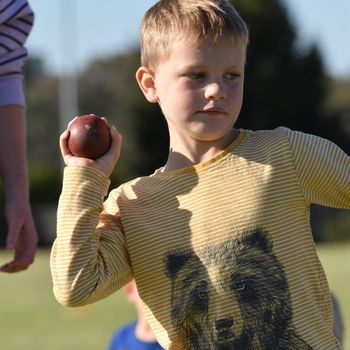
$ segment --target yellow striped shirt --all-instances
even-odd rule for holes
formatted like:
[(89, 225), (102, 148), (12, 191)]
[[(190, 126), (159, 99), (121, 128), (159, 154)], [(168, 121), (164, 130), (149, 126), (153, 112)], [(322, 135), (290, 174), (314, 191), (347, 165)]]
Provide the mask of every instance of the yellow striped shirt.
[(185, 169), (163, 173), (159, 170), (150, 176), (138, 178), (111, 191), (105, 203), (109, 182), (102, 173), (88, 167), (69, 167), (65, 169), (63, 187), (58, 209), (57, 237), (52, 248), (51, 265), (55, 296), (60, 303), (70, 306), (78, 306), (95, 302), (112, 294), (134, 277), (149, 321), (161, 345), (167, 349), (299, 349), (340, 349), (332, 333), (332, 307), (327, 280), (316, 253), (309, 222), (309, 207), (311, 203), (342, 208), (350, 208), (350, 158), (335, 145), (327, 140), (281, 127), (274, 130), (260, 131), (241, 130), (239, 137), (226, 149), (210, 160)]

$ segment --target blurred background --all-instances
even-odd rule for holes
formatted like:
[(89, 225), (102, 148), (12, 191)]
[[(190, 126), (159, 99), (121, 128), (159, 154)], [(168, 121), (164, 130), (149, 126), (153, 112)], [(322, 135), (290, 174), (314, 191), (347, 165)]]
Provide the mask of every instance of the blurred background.
[[(58, 146), (59, 135), (74, 115), (92, 113), (108, 117), (110, 123), (117, 125), (124, 137), (122, 153), (118, 166), (112, 177), (112, 187), (140, 175), (145, 175), (164, 164), (167, 153), (167, 129), (158, 106), (148, 104), (139, 90), (134, 75), (140, 63), (138, 35), (141, 19), (144, 13), (157, 0), (108, 1), (98, 2), (90, 0), (34, 0), (29, 1), (36, 14), (35, 26), (27, 44), (29, 55), (24, 68), (27, 103), (27, 128), (28, 154), (32, 205), (40, 237), (40, 250), (37, 263), (27, 272), (14, 276), (0, 278), (0, 287), (5, 306), (0, 305), (0, 314), (13, 316), (13, 325), (23, 326), (4, 328), (6, 318), (0, 317), (0, 339), (9, 341), (3, 349), (79, 349), (79, 344), (84, 344), (84, 349), (105, 349), (106, 338), (87, 341), (82, 335), (70, 343), (62, 330), (70, 329), (73, 337), (85, 328), (98, 331), (104, 338), (113, 327), (134, 316), (132, 309), (125, 305), (118, 308), (117, 301), (124, 305), (120, 296), (82, 310), (74, 311), (63, 310), (53, 301), (48, 264), (49, 250), (55, 236), (56, 205), (61, 188), (62, 164)], [(251, 41), (248, 52), (244, 104), (237, 126), (249, 129), (268, 129), (283, 126), (329, 138), (349, 154), (350, 140), (350, 4), (348, 0), (265, 0), (232, 0), (251, 30)], [(346, 296), (345, 278), (349, 276), (350, 234), (350, 216), (348, 211), (313, 206), (311, 212), (313, 233), (326, 269), (330, 270), (329, 279), (331, 287), (338, 295), (344, 310), (347, 330), (350, 325), (350, 300)], [(6, 226), (3, 216), (3, 195), (0, 186), (0, 232), (6, 232)], [(33, 343), (33, 333), (28, 326), (35, 327), (44, 340), (28, 348), (28, 343)], [(42, 300), (35, 301), (38, 286), (44, 288)], [(52, 320), (45, 320), (44, 310), (50, 310)], [(36, 314), (40, 325), (30, 321)], [(1, 262), (6, 260), (5, 252), (0, 252)], [(58, 332), (50, 335), (47, 327)], [(33, 303), (29, 302), (32, 287)], [(17, 332), (21, 340), (14, 341)], [(1, 235), (1, 247), (5, 237)], [(115, 314), (110, 311), (115, 305)], [(22, 288), (24, 282), (28, 290)]]

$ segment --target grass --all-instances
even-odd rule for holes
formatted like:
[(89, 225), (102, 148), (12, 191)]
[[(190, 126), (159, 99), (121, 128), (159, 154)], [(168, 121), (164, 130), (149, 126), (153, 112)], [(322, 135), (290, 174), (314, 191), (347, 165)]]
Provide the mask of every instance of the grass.
[(341, 243), (343, 244), (325, 245), (318, 245), (318, 251), (321, 262), (326, 272), (330, 288), (335, 292), (339, 300), (341, 308), (344, 324), (344, 337), (345, 339), (344, 350), (350, 350), (350, 298), (349, 294), (350, 286), (350, 243)]
[[(96, 304), (80, 308), (67, 308), (58, 304), (54, 298), (52, 291), (52, 285), (49, 267), (49, 251), (43, 249), (37, 253), (36, 263), (25, 272), (14, 275), (0, 274), (0, 281), (1, 299), (0, 306), (0, 329), (1, 349), (12, 350), (63, 350), (90, 350), (106, 349), (113, 331), (122, 324), (135, 318), (135, 314), (131, 305), (125, 301), (123, 293), (119, 292), (108, 298)], [(11, 257), (0, 251), (0, 263), (6, 262)]]
[[(126, 302), (123, 293), (119, 292), (101, 302), (82, 308), (66, 308), (58, 304), (53, 297), (51, 277), (49, 267), (49, 250), (39, 250), (35, 264), (27, 271), (13, 275), (1, 274), (0, 279), (1, 300), (0, 305), (0, 329), (1, 349), (12, 350), (84, 350), (105, 350), (114, 330), (122, 324), (135, 318), (135, 314), (131, 305)], [(320, 257), (327, 274), (330, 286), (336, 292), (343, 310), (343, 315), (347, 332), (345, 350), (350, 350), (350, 300), (348, 293), (350, 286), (350, 243), (338, 245), (322, 245), (318, 247)], [(0, 265), (11, 258), (7, 253), (0, 251)]]

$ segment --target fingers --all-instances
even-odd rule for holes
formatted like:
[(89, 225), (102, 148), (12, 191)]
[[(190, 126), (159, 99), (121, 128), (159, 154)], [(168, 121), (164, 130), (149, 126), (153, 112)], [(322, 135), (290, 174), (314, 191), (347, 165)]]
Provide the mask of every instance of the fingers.
[(22, 258), (12, 260), (11, 262), (5, 264), (0, 267), (0, 271), (3, 272), (9, 273), (13, 273), (25, 270), (33, 263), (34, 259), (30, 257), (20, 257)]
[(119, 158), (121, 150), (122, 136), (113, 124), (110, 129), (111, 137), (112, 139), (111, 148), (115, 154), (116, 160)]
[[(101, 118), (108, 126), (108, 121), (106, 117), (101, 117)], [(89, 114), (92, 115), (94, 114)]]
[(92, 166), (96, 168), (102, 172), (107, 176), (105, 177), (110, 177), (111, 174), (120, 155), (121, 149), (122, 136), (115, 127), (116, 126), (111, 126), (110, 129), (111, 139), (111, 143), (110, 148), (107, 153), (106, 153), (101, 157), (95, 160)]
[(30, 242), (27, 242), (30, 244), (23, 247), (16, 248), (15, 253), (15, 258), (11, 261), (1, 266), (0, 267), (0, 271), (9, 273), (18, 272), (26, 269), (33, 263), (36, 249), (37, 245), (37, 237), (33, 236)]
[(31, 216), (26, 219), (24, 224), (18, 231), (18, 236), (16, 244), (14, 248), (15, 250), (15, 256), (13, 260), (5, 264), (0, 267), (0, 271), (10, 273), (18, 272), (26, 269), (33, 263), (37, 246), (38, 241), (38, 237), (34, 222)]
[(9, 223), (10, 225), (10, 227), (9, 227), (6, 245), (7, 250), (8, 249), (15, 249), (18, 239), (20, 233), (21, 225), (22, 223), (18, 221), (14, 221), (14, 223), (13, 220)]
[(71, 153), (68, 146), (68, 141), (70, 134), (69, 128), (72, 123), (79, 117), (77, 116), (76, 116), (69, 122), (66, 130), (60, 135), (59, 142), (61, 153), (64, 159), (65, 156), (72, 154)]
[(68, 129), (62, 133), (60, 137), (59, 142), (61, 153), (63, 157), (63, 158), (69, 154), (70, 154), (70, 151), (68, 145), (68, 140), (70, 133)]

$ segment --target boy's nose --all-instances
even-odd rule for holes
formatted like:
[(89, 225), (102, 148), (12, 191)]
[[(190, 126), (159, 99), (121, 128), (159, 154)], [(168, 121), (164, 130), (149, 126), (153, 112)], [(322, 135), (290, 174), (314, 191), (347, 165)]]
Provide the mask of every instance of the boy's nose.
[(205, 97), (208, 99), (218, 100), (222, 100), (226, 98), (226, 93), (219, 82), (213, 82), (209, 84), (208, 84), (205, 91)]

